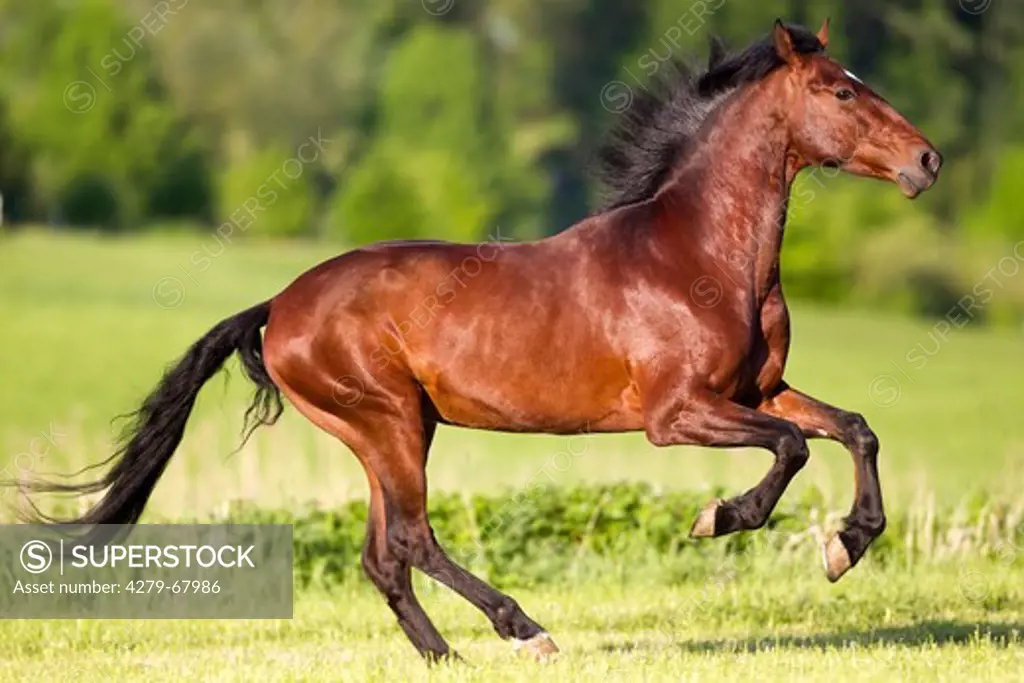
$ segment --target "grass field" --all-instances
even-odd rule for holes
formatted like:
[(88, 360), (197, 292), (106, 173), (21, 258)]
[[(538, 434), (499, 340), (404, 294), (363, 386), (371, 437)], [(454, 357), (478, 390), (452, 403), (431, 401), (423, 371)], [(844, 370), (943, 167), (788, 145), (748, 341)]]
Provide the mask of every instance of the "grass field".
[(989, 565), (878, 573), (859, 570), (834, 588), (811, 566), (778, 577), (757, 569), (703, 585), (653, 586), (588, 583), (581, 586), (516, 592), (517, 600), (553, 634), (563, 651), (556, 662), (538, 663), (515, 656), (509, 643), (499, 640), (481, 615), (443, 589), (423, 586), (420, 592), (437, 625), (468, 662), (427, 669), (404, 639), (380, 598), (368, 588), (352, 585), (332, 595), (311, 593), (298, 600), (293, 621), (236, 621), (6, 622), (0, 625), (0, 679), (7, 681), (438, 681), (490, 683), (494, 681), (840, 681), (1018, 681), (1024, 666), (1024, 587), (1020, 571)]
[[(835, 587), (825, 581), (813, 556), (795, 565), (776, 565), (767, 558), (741, 573), (713, 571), (701, 581), (623, 582), (610, 577), (511, 591), (529, 613), (548, 628), (565, 652), (556, 663), (539, 664), (516, 658), (473, 608), (432, 583), (417, 584), (428, 610), (453, 644), (472, 664), (425, 669), (395, 625), (384, 603), (364, 581), (350, 582), (328, 595), (319, 590), (300, 592), (291, 621), (0, 621), (0, 680), (291, 681), (782, 680), (1018, 680), (1024, 668), (1024, 561), (1014, 547), (997, 559), (936, 557), (917, 566), (879, 566), (869, 558)], [(0, 240), (0, 465), (3, 475), (68, 471), (104, 457), (110, 451), (110, 417), (131, 410), (154, 385), (163, 367), (219, 320), (271, 295), (333, 250), (320, 246), (256, 244), (218, 246), (212, 237), (191, 235), (115, 239), (27, 232)], [(828, 311), (796, 305), (788, 381), (809, 392), (865, 415), (882, 440), (881, 472), (889, 510), (951, 508), (981, 492), (995, 500), (1018, 500), (1024, 465), (1024, 380), (1020, 334), (966, 326), (941, 337), (931, 323), (865, 313)], [(327, 505), (363, 495), (365, 482), (351, 454), (290, 411), (274, 429), (264, 430), (233, 456), (247, 387), (236, 374), (230, 383), (215, 382), (204, 392), (184, 443), (157, 488), (150, 510), (154, 516), (204, 515), (239, 497), (276, 508), (310, 500)], [(531, 485), (641, 480), (669, 489), (748, 489), (767, 469), (770, 457), (760, 452), (652, 448), (640, 435), (576, 436), (570, 467), (560, 467), (569, 446), (565, 439), (478, 433), (443, 429), (432, 452), (429, 477), (434, 490), (490, 491)], [(790, 497), (817, 486), (832, 509), (845, 510), (853, 490), (850, 456), (836, 445), (814, 442), (811, 462), (791, 488)]]

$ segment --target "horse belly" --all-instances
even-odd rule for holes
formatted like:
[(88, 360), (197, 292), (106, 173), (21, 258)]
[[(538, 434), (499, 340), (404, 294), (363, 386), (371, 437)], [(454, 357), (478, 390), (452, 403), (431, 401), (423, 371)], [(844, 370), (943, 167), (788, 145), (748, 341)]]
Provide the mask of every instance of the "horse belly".
[(624, 372), (610, 372), (599, 365), (579, 368), (560, 367), (556, 362), (522, 360), (516, 363), (488, 363), (482, 360), (478, 363), (464, 363), (443, 370), (426, 368), (415, 373), (443, 419), (455, 425), (501, 431), (559, 433), (575, 433), (593, 431), (628, 431), (643, 428), (638, 392)]

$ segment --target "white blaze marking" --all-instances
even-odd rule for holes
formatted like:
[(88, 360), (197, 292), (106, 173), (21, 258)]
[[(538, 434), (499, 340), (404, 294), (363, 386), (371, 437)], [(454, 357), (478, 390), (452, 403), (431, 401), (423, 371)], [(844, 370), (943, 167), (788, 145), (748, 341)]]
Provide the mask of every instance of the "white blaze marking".
[(863, 81), (857, 76), (848, 70), (844, 69), (844, 73), (851, 79), (859, 83), (863, 84)]

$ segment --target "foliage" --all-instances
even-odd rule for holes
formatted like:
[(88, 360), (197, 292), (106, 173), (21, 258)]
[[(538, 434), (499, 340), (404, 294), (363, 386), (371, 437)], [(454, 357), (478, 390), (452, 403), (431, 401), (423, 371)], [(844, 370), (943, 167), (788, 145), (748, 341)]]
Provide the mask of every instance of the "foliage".
[(421, 234), (428, 222), (418, 189), (400, 166), (401, 162), (385, 149), (379, 148), (363, 158), (349, 176), (344, 187), (340, 188), (333, 199), (328, 220), (330, 234), (357, 245), (380, 240), (406, 238)]
[(391, 238), (427, 238), (443, 236), (453, 240), (469, 241), (487, 232), (496, 207), (489, 176), (497, 175), (502, 154), (495, 154), (496, 141), (487, 128), (479, 95), (485, 90), (471, 33), (425, 25), (416, 28), (392, 53), (385, 68), (381, 92), (381, 121), (379, 138), (339, 191), (331, 216), (332, 232), (346, 241), (358, 244)]
[(1024, 233), (1024, 214), (1020, 210), (1021, 195), (1019, 179), (1024, 176), (1024, 145), (1005, 150), (998, 163), (989, 186), (983, 199), (964, 216), (965, 230), (979, 237), (991, 239), (1020, 240)]
[[(539, 487), (497, 495), (434, 494), (428, 511), (436, 536), (453, 558), (500, 586), (539, 584), (578, 577), (581, 572), (636, 574), (674, 582), (711, 572), (730, 556), (733, 562), (765, 561), (769, 552), (778, 562), (798, 551), (801, 561), (815, 552), (828, 527), (837, 527), (839, 515), (825, 513), (820, 494), (811, 488), (800, 501), (784, 500), (764, 530), (734, 535), (713, 542), (689, 539), (687, 532), (695, 514), (707, 500), (706, 493), (658, 492), (645, 483), (597, 486)], [(995, 556), (1024, 548), (1024, 502), (1004, 506), (979, 495), (953, 510), (939, 510), (923, 505), (889, 514), (888, 531), (870, 548), (873, 562), (905, 564), (980, 553)], [(300, 585), (340, 583), (358, 571), (367, 513), (365, 502), (355, 501), (337, 509), (266, 510), (242, 502), (226, 509), (221, 519), (234, 523), (293, 525), (296, 577)], [(657, 570), (644, 572), (640, 564)]]
[(331, 231), (348, 243), (361, 244), (387, 239), (414, 238), (432, 239), (441, 234), (454, 241), (471, 241), (482, 235), (494, 212), (493, 206), (470, 167), (455, 156), (432, 150), (419, 150), (388, 145), (365, 157), (335, 199), (330, 218)]
[(219, 188), (218, 205), (219, 231), (232, 233), (236, 236), (244, 234), (256, 234), (268, 236), (292, 236), (310, 233), (314, 199), (310, 170), (293, 154), (279, 148), (268, 148), (254, 153), (251, 157), (238, 159), (224, 170)]
[(191, 137), (182, 134), (182, 124), (154, 79), (154, 60), (136, 45), (124, 39), (129, 27), (119, 11), (105, 0), (90, 0), (60, 9), (47, 2), (29, 7), (13, 3), (0, 4), (0, 13), (6, 26), (14, 25), (0, 48), (0, 70), (7, 121), (14, 146), (25, 150), (28, 161), (26, 186), (34, 187), (33, 205), (57, 222), (117, 226), (135, 225), (145, 214), (148, 191), (155, 185), (162, 165), (172, 164), (190, 151)]

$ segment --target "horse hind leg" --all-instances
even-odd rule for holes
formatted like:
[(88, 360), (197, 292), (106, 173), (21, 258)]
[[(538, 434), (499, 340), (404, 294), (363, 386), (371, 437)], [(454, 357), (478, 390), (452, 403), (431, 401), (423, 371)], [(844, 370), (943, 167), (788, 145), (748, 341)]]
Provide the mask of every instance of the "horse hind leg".
[(376, 475), (368, 468), (367, 473), (370, 489), (370, 502), (368, 513), (366, 537), (362, 555), (362, 565), (366, 574), (384, 597), (397, 618), (399, 625), (416, 648), (429, 662), (451, 657), (458, 658), (458, 654), (451, 650), (429, 618), (416, 598), (411, 581), (411, 568), (408, 562), (398, 559), (387, 544), (385, 509), (382, 489)]
[(302, 393), (292, 389), (271, 362), (267, 367), (275, 383), (305, 417), (346, 444), (359, 458), (370, 479), (371, 507), (363, 565), (374, 584), (384, 594), (414, 646), (429, 660), (454, 656), (413, 595), (408, 568), (413, 566), (449, 587), (480, 609), (503, 639), (514, 638), (519, 646), (541, 659), (558, 651), (545, 631), (524, 613), (515, 601), (486, 584), (452, 561), (437, 544), (426, 514), (426, 459), (437, 423), (424, 417), (424, 400), (419, 385), (397, 376), (360, 376), (360, 394), (357, 401), (339, 400), (337, 382), (326, 373), (322, 386), (306, 386)]
[(446, 643), (415, 596), (411, 580), (411, 570), (409, 562), (393, 553), (387, 541), (387, 524), (383, 488), (379, 478), (369, 463), (383, 460), (365, 429), (357, 428), (356, 424), (363, 424), (351, 407), (338, 403), (327, 410), (313, 404), (279, 378), (274, 378), (277, 384), (300, 413), (321, 429), (342, 441), (353, 451), (364, 467), (367, 475), (370, 493), (367, 521), (367, 531), (362, 556), (362, 565), (367, 576), (386, 599), (400, 626), (419, 653), (430, 662), (458, 656)]
[(380, 456), (369, 463), (380, 479), (385, 503), (387, 539), (389, 548), (395, 555), (453, 590), (483, 612), (501, 638), (515, 640), (516, 647), (538, 658), (546, 658), (557, 653), (558, 649), (545, 630), (529, 617), (513, 599), (490, 586), (451, 560), (437, 542), (429, 523), (426, 506), (426, 460), (435, 425), (417, 415), (402, 419), (393, 414), (390, 419), (375, 420), (374, 442), (380, 446), (376, 453)]

